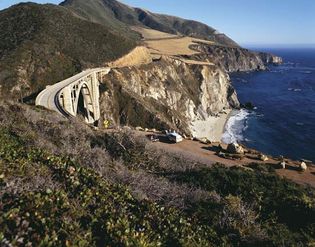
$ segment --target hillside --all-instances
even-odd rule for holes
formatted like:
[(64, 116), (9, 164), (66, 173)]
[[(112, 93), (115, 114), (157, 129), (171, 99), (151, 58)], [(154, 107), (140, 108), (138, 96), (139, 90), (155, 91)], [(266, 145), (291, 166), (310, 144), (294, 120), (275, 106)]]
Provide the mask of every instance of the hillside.
[(46, 85), (55, 83), (81, 71), (83, 68), (101, 66), (105, 63), (113, 60), (123, 55), (133, 48), (136, 44), (134, 40), (127, 38), (116, 32), (114, 33), (105, 26), (93, 23), (85, 20), (75, 15), (66, 8), (54, 5), (41, 5), (29, 3), (25, 4), (20, 4), (0, 12), (0, 83), (1, 87), (0, 92), (1, 97), (8, 96), (18, 98), (25, 98), (43, 89)]
[(315, 189), (301, 187), (276, 175), (273, 168), (266, 165), (252, 164), (252, 168), (236, 167), (228, 168), (218, 165), (210, 167), (176, 155), (171, 155), (153, 147), (148, 142), (131, 131), (109, 132), (93, 131), (85, 125), (75, 120), (70, 121), (54, 113), (24, 105), (1, 103), (0, 115), (0, 246), (7, 246), (252, 246), (314, 246)]
[(122, 28), (123, 24), (130, 26), (141, 26), (172, 34), (176, 34), (209, 40), (221, 45), (232, 46), (239, 47), (236, 43), (225, 35), (219, 33), (213, 28), (205, 24), (196, 21), (183, 19), (178, 17), (153, 13), (143, 9), (130, 7), (118, 1), (114, 0), (66, 0), (60, 4), (72, 10), (77, 14), (89, 20), (105, 25), (109, 25), (116, 29), (118, 28)]

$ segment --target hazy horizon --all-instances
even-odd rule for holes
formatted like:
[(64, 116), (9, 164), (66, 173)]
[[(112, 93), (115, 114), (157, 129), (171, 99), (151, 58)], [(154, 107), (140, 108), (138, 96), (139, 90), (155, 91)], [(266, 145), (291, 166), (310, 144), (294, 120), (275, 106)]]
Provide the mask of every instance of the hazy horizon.
[(315, 44), (278, 44), (264, 43), (266, 44), (258, 43), (241, 43), (239, 44), (243, 47), (265, 48), (269, 48), (286, 49), (293, 49), (297, 48), (302, 49), (315, 49)]
[[(315, 34), (314, 30), (315, 22), (315, 1), (303, 0), (297, 1), (293, 0), (289, 0), (284, 3), (279, 1), (267, 0), (262, 1), (242, 0), (237, 1), (231, 0), (208, 0), (184, 1), (175, 0), (171, 1), (161, 0), (153, 0), (149, 1), (145, 0), (120, 0), (124, 3), (134, 7), (140, 7), (153, 12), (174, 15), (184, 18), (202, 22), (229, 36), (238, 43), (243, 46), (253, 46), (300, 47), (311, 48), (315, 47)], [(8, 0), (0, 0), (0, 10), (22, 1)], [(58, 4), (63, 1), (57, 0), (36, 0), (32, 2), (43, 3), (51, 3)]]

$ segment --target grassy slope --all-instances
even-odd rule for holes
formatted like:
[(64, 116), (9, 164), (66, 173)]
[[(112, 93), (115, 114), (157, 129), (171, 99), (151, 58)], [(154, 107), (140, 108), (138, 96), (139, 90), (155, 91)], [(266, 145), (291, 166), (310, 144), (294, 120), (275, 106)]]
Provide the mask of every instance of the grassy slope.
[[(122, 22), (116, 18), (112, 8), (104, 4), (102, 0), (95, 0), (91, 1), (81, 0), (72, 0), (59, 4), (68, 8), (81, 17), (92, 22), (98, 23), (107, 27), (113, 32), (123, 34), (133, 39), (139, 39), (139, 35), (136, 33), (131, 31), (126, 24)], [(126, 6), (117, 2), (114, 9), (122, 9), (121, 11), (127, 12), (129, 9), (124, 7)]]
[(99, 66), (107, 62), (115, 59), (125, 54), (136, 45), (134, 41), (121, 35), (112, 33), (107, 27), (89, 22), (78, 17), (73, 14), (67, 9), (63, 7), (52, 5), (22, 4), (0, 11), (0, 76), (1, 96), (25, 97), (42, 89), (48, 84), (52, 84), (68, 77), (76, 73), (89, 66), (94, 67)]
[(78, 14), (90, 20), (93, 20), (99, 23), (106, 25), (109, 23), (115, 25), (115, 28), (119, 26), (117, 20), (128, 25), (133, 25), (144, 26), (167, 33), (176, 34), (178, 33), (187, 36), (192, 36), (197, 38), (208, 39), (223, 45), (234, 46), (238, 46), (235, 42), (223, 34), (219, 35), (215, 33), (215, 29), (205, 24), (196, 21), (183, 19), (178, 17), (166, 15), (152, 13), (139, 8), (132, 8), (115, 0), (92, 0), (88, 1), (78, 0), (67, 0), (60, 4), (73, 10)]
[[(314, 229), (315, 209), (314, 190), (304, 188), (282, 179), (260, 166), (253, 171), (217, 166), (210, 168), (161, 153), (157, 150), (151, 150), (147, 144), (129, 132), (108, 133), (94, 132), (84, 125), (77, 122), (69, 122), (58, 115), (50, 113), (38, 108), (34, 110), (26, 106), (2, 103), (0, 114), (0, 209), (0, 245), (11, 243), (15, 246), (24, 246), (29, 243), (36, 245), (67, 246), (212, 246), (310, 246), (315, 243)], [(82, 135), (76, 135), (79, 129)]]

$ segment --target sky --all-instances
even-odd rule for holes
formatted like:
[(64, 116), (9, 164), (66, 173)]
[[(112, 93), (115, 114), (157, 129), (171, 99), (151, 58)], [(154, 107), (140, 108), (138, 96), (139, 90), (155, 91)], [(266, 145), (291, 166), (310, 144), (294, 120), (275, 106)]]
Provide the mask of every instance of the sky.
[[(241, 45), (302, 45), (315, 44), (315, 0), (120, 0), (131, 6), (144, 8), (153, 12), (174, 15), (203, 22), (226, 34)], [(7, 0), (0, 0), (0, 10), (21, 1)], [(60, 0), (36, 0), (33, 2), (44, 3), (48, 2), (57, 4), (61, 2)]]

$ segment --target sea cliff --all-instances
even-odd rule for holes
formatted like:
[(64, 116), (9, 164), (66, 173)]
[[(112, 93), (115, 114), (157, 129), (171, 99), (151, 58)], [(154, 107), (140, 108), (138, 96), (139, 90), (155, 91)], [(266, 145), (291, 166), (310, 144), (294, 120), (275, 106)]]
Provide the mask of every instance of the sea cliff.
[(236, 93), (231, 85), (228, 74), (215, 65), (209, 65), (189, 64), (177, 59), (165, 56), (158, 60), (148, 64), (113, 69), (110, 73), (103, 78), (101, 101), (102, 117), (118, 125), (123, 125), (140, 126), (152, 128), (171, 128), (184, 133), (187, 135), (192, 135), (194, 131), (192, 124), (196, 121), (203, 120), (223, 114), (228, 110), (239, 107), (239, 104)]

